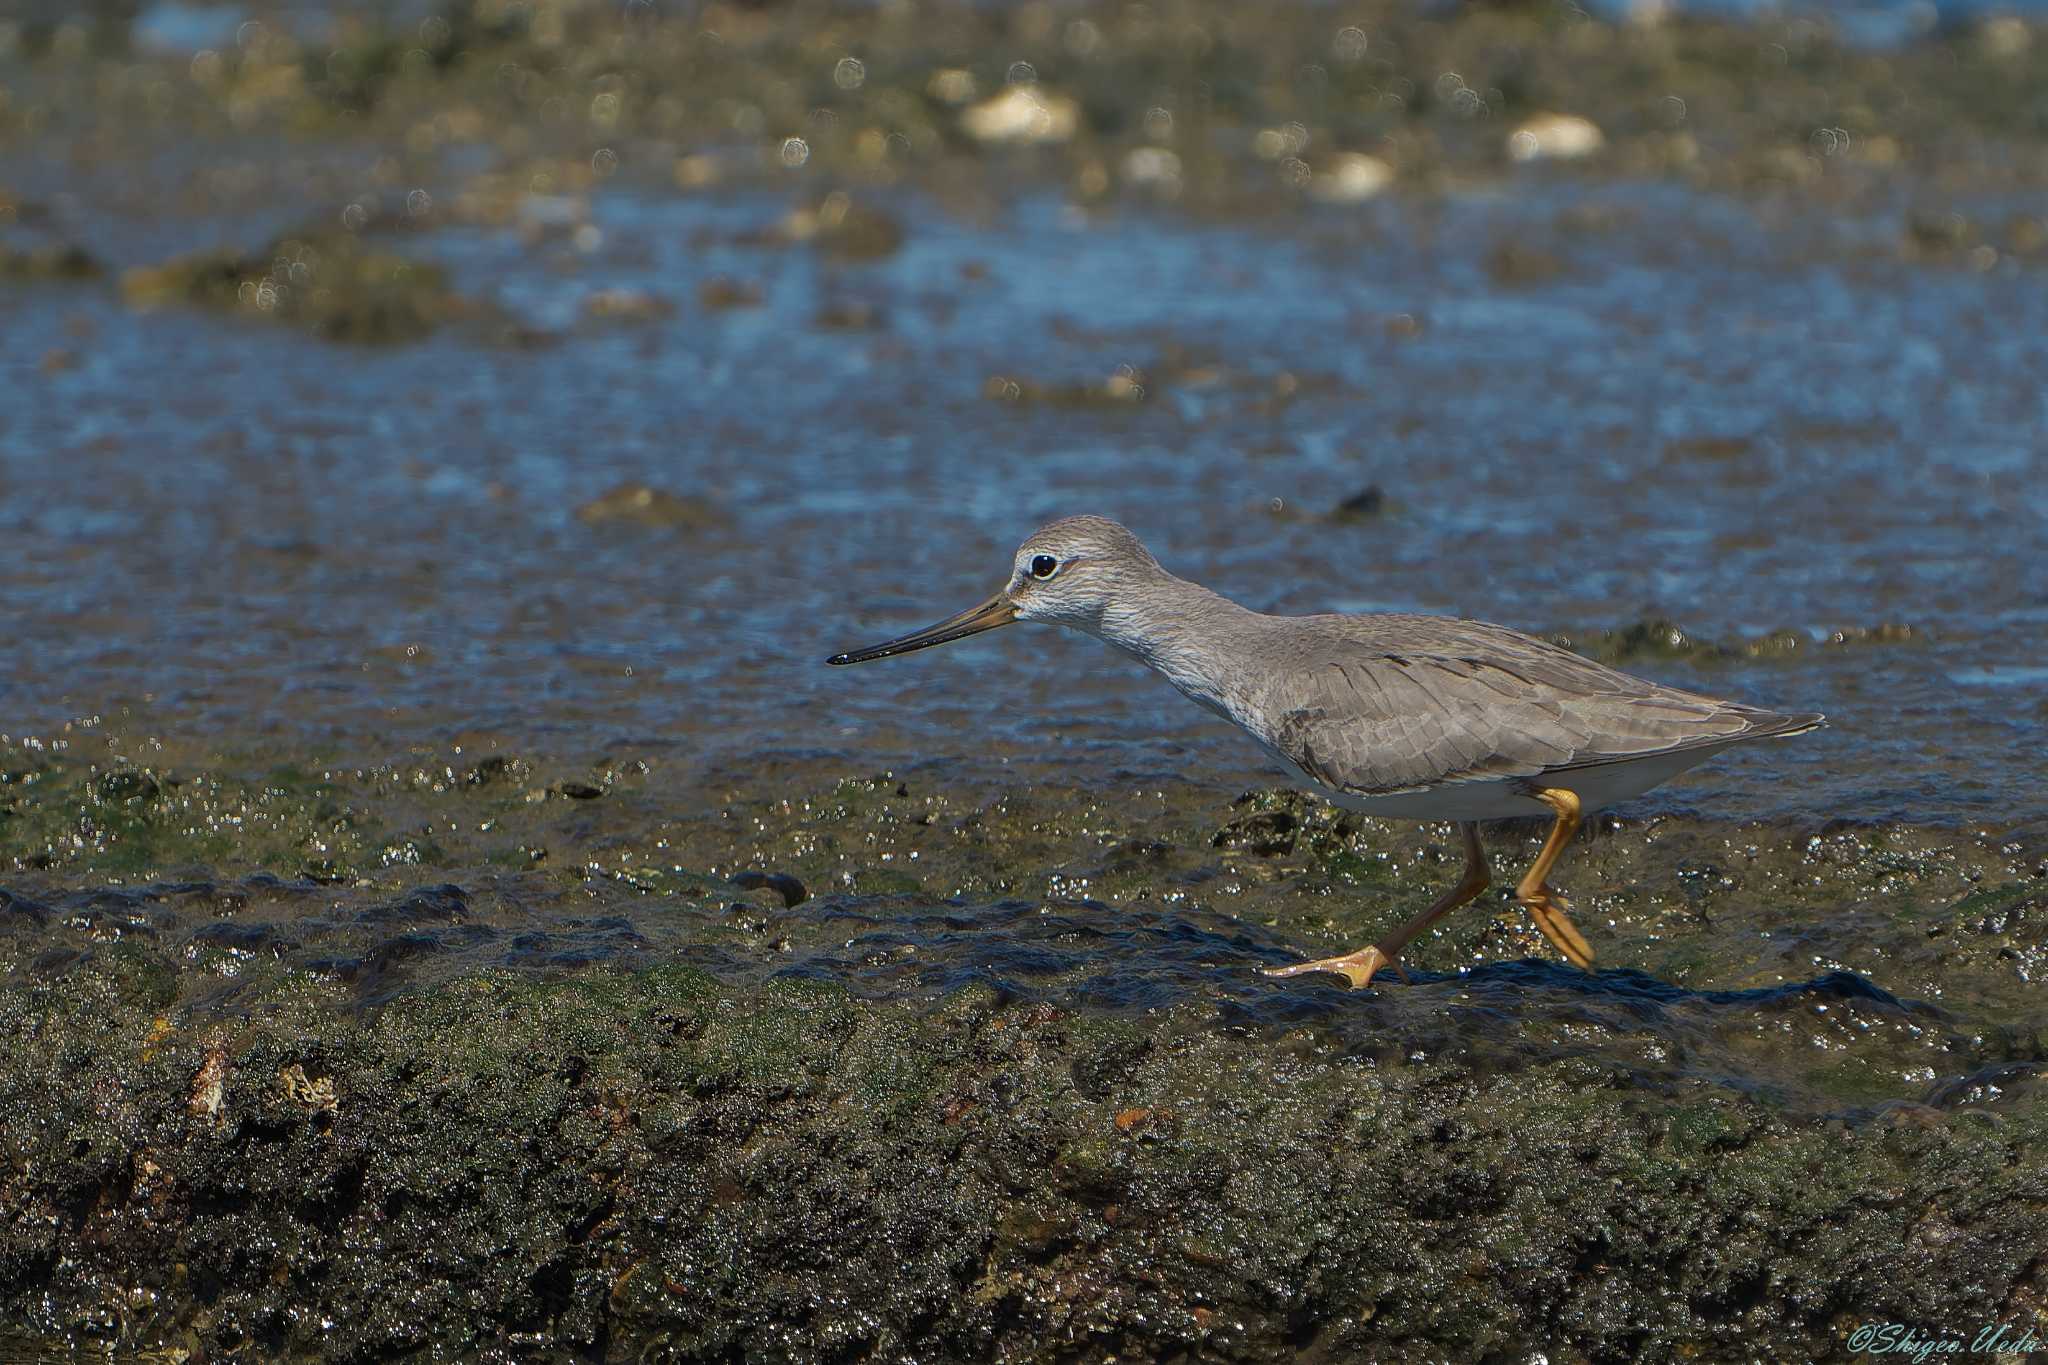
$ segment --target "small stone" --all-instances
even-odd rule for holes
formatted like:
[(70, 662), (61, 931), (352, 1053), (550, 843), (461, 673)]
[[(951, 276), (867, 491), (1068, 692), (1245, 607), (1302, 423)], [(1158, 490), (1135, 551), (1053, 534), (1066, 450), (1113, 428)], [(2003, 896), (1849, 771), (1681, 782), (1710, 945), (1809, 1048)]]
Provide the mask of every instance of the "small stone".
[(1506, 144), (1508, 155), (1516, 162), (1583, 159), (1600, 150), (1604, 144), (1604, 136), (1598, 126), (1585, 118), (1574, 115), (1546, 113), (1533, 116), (1509, 134)]
[(19, 282), (48, 281), (75, 281), (95, 278), (102, 273), (100, 263), (82, 248), (67, 243), (16, 251), (0, 242), (0, 280)]
[(1366, 521), (1376, 518), (1384, 512), (1386, 505), (1385, 495), (1379, 485), (1371, 485), (1340, 502), (1332, 514), (1332, 520), (1340, 522)]
[(1358, 153), (1344, 153), (1332, 158), (1326, 166), (1314, 172), (1309, 183), (1310, 196), (1326, 203), (1357, 203), (1375, 197), (1390, 185), (1394, 178), (1394, 167), (1380, 158)]
[(1514, 240), (1506, 240), (1496, 245), (1488, 254), (1485, 261), (1487, 270), (1496, 283), (1504, 287), (1528, 286), (1547, 282), (1560, 276), (1564, 270), (1564, 263), (1557, 255), (1540, 247)]
[(817, 205), (794, 210), (784, 221), (780, 230), (785, 240), (809, 243), (847, 260), (877, 260), (896, 253), (906, 236), (899, 222), (890, 214), (856, 201), (844, 192), (836, 191), (825, 196)]
[(619, 288), (595, 291), (584, 299), (582, 311), (586, 319), (605, 322), (644, 323), (658, 321), (673, 316), (675, 308), (668, 300), (649, 292)]
[(1014, 85), (1000, 95), (966, 109), (961, 116), (962, 129), (977, 141), (1028, 144), (1063, 142), (1073, 137), (1079, 126), (1079, 106), (1069, 98), (1046, 92), (1034, 86)]
[(699, 304), (708, 309), (717, 310), (758, 307), (764, 302), (764, 293), (758, 285), (751, 282), (738, 281), (722, 276), (716, 276), (704, 282), (698, 289)]
[(829, 302), (820, 308), (814, 318), (814, 325), (824, 331), (870, 331), (880, 329), (885, 323), (884, 313), (875, 306), (863, 301), (842, 301)]
[(1141, 147), (1133, 150), (1125, 158), (1122, 169), (1123, 179), (1129, 184), (1174, 192), (1179, 188), (1182, 176), (1182, 164), (1179, 155), (1165, 148)]
[(578, 507), (575, 516), (586, 525), (628, 523), (655, 529), (703, 530), (715, 525), (720, 518), (717, 509), (705, 499), (683, 496), (637, 483), (625, 483)]
[(934, 99), (950, 105), (962, 105), (974, 98), (978, 87), (974, 76), (970, 71), (958, 68), (942, 68), (933, 72), (926, 85), (927, 93)]
[(781, 873), (764, 873), (754, 870), (744, 870), (732, 876), (729, 880), (734, 887), (744, 890), (765, 889), (773, 890), (782, 898), (785, 908), (793, 907), (808, 898), (809, 894), (803, 883), (793, 876)]

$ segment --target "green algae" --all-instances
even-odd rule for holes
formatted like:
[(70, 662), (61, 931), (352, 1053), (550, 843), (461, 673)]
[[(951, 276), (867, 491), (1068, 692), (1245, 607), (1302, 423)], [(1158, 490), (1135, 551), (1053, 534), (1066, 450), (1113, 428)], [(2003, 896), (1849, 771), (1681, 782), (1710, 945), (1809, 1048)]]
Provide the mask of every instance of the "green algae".
[(1749, 638), (1726, 641), (1707, 640), (1668, 618), (1654, 617), (1616, 627), (1582, 633), (1554, 633), (1548, 637), (1555, 643), (1612, 665), (1632, 665), (1650, 661), (1682, 660), (1695, 663), (1727, 663), (1798, 656), (1819, 649), (1924, 645), (1929, 638), (1928, 630), (1901, 623), (1837, 627), (1816, 639), (1798, 631), (1780, 629)]
[[(2037, 1103), (1988, 1126), (1956, 1116), (1854, 1129), (1791, 1123), (1713, 1086), (1656, 1104), (1583, 1058), (1489, 1079), (1445, 1061), (1365, 1068), (1281, 1037), (1250, 1043), (1211, 1032), (1183, 1013), (1135, 1026), (964, 992), (927, 1011), (795, 982), (736, 996), (698, 972), (658, 970), (548, 984), (488, 978), (347, 1022), (310, 1007), (268, 1018), (172, 1026), (114, 1000), (64, 1016), (18, 986), (0, 993), (0, 1022), (22, 1043), (0, 1079), (1, 1172), (0, 1303), (14, 1320), (51, 1334), (84, 1334), (123, 1293), (128, 1339), (339, 1359), (462, 1353), (517, 1340), (546, 1351), (603, 1353), (624, 1340), (660, 1359), (766, 1354), (1105, 1359), (1201, 1350), (1220, 1358), (1549, 1349), (1667, 1360), (1703, 1350), (1827, 1355), (1856, 1320), (1999, 1318), (2030, 1274), (2048, 1121)], [(217, 1105), (195, 1083), (218, 1073)]]
[(351, 879), (357, 864), (371, 862), (380, 837), (376, 826), (367, 826), (336, 784), (285, 769), (248, 777), (161, 770), (116, 759), (109, 763), (24, 766), (8, 773), (0, 789), (7, 818), (0, 822), (0, 856), (18, 870), (89, 869), (95, 877), (120, 879), (151, 876), (182, 867), (233, 865), (331, 880)]

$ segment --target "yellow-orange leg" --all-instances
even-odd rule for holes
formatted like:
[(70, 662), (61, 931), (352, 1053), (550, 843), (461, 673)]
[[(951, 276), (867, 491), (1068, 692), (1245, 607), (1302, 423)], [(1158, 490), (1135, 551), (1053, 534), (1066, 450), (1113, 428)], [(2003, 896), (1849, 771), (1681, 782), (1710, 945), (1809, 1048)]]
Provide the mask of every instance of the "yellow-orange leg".
[(1431, 906), (1376, 944), (1347, 955), (1311, 961), (1282, 968), (1263, 969), (1268, 976), (1287, 977), (1320, 971), (1342, 974), (1354, 989), (1368, 985), (1376, 971), (1391, 965), (1404, 982), (1409, 980), (1397, 957), (1407, 944), (1439, 917), (1479, 896), (1489, 885), (1487, 866), (1475, 822), (1461, 822), (1459, 827), (1465, 844), (1466, 864), (1463, 878), (1456, 886), (1439, 897)]
[(1538, 856), (1516, 888), (1516, 900), (1528, 909), (1541, 933), (1574, 965), (1591, 971), (1594, 952), (1567, 916), (1570, 902), (1546, 884), (1550, 871), (1581, 824), (1581, 806), (1577, 795), (1567, 789), (1540, 789), (1532, 794), (1554, 811), (1557, 817)]

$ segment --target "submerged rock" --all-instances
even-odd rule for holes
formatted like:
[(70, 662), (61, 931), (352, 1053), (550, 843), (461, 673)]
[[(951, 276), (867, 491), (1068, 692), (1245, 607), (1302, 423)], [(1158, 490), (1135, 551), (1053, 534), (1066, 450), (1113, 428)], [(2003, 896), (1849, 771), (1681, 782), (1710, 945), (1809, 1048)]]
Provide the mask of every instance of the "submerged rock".
[(1332, 511), (1330, 519), (1337, 522), (1363, 522), (1375, 520), (1382, 516), (1387, 508), (1387, 499), (1383, 490), (1376, 484), (1370, 485), (1340, 502)]
[(1505, 288), (1534, 286), (1555, 280), (1565, 272), (1565, 262), (1555, 253), (1541, 246), (1509, 237), (1497, 243), (1485, 256), (1485, 267), (1495, 283)]
[(844, 259), (862, 261), (885, 258), (900, 249), (905, 235), (900, 222), (892, 215), (835, 190), (813, 205), (794, 209), (779, 227), (785, 240), (811, 243), (820, 249)]
[(701, 283), (698, 290), (698, 303), (707, 310), (718, 311), (759, 307), (765, 302), (765, 293), (757, 283), (720, 276), (715, 276)]
[(1781, 629), (1750, 638), (1731, 641), (1704, 640), (1668, 618), (1654, 617), (1586, 634), (1553, 633), (1550, 641), (1606, 663), (1623, 665), (1647, 659), (1730, 660), (1796, 654), (1809, 649), (1918, 644), (1929, 639), (1926, 630), (1903, 623), (1883, 623), (1868, 627), (1851, 626), (1835, 628), (1818, 639), (1798, 631)]
[[(465, 755), (363, 771), (150, 767), (0, 746), (0, 853), (15, 869), (0, 915), (0, 1322), (41, 1335), (18, 1355), (90, 1347), (335, 1358), (469, 1355), (500, 1341), (543, 1355), (1037, 1359), (1057, 1339), (1081, 1359), (1477, 1358), (1810, 1359), (1840, 1354), (1857, 1323), (2030, 1318), (2048, 1133), (2038, 982), (2048, 965), (2040, 857), (1992, 835), (1861, 827), (1790, 832), (1672, 820), (1589, 828), (1562, 871), (1607, 970), (1525, 959), (1541, 942), (1498, 892), (1422, 937), (1407, 956), (1414, 983), (1352, 993), (1325, 979), (1274, 981), (1254, 969), (1364, 942), (1455, 880), (1461, 853), (1442, 828), (1382, 825), (1293, 792), (1162, 790), (1132, 802), (1082, 788), (950, 789), (926, 780), (720, 777), (607, 756), (602, 802), (545, 799), (525, 758)], [(1541, 829), (1488, 831), (1497, 883), (1533, 854)], [(297, 874), (320, 847), (323, 881)]]
[(1047, 384), (1005, 375), (993, 375), (983, 384), (983, 396), (994, 401), (1019, 404), (1041, 404), (1071, 408), (1125, 407), (1143, 403), (1148, 397), (1145, 375), (1130, 366), (1122, 366), (1098, 383), (1069, 383)]
[(678, 494), (639, 483), (625, 483), (579, 506), (575, 514), (579, 521), (592, 526), (623, 523), (658, 529), (703, 530), (716, 525), (721, 517), (718, 509), (706, 499)]
[(75, 281), (97, 278), (103, 271), (97, 259), (80, 246), (68, 243), (56, 243), (22, 249), (14, 248), (0, 241), (0, 282), (24, 283), (54, 281)]
[(250, 318), (294, 323), (330, 340), (368, 344), (391, 344), (416, 340), (468, 311), (439, 266), (378, 250), (347, 233), (285, 238), (248, 255), (228, 250), (185, 256), (158, 266), (133, 268), (122, 276), (122, 292), (132, 305), (144, 309), (172, 305), (198, 306)]
[(675, 315), (675, 307), (669, 300), (651, 292), (620, 288), (596, 290), (584, 298), (582, 310), (585, 319), (594, 323), (641, 324), (663, 321)]

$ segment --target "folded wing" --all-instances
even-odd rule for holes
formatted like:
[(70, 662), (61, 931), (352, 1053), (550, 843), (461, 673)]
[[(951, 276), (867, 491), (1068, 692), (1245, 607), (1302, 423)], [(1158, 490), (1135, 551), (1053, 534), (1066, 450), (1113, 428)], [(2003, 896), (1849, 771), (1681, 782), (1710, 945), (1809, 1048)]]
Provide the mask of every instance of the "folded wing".
[(1271, 681), (1254, 710), (1272, 726), (1264, 740), (1276, 751), (1331, 788), (1370, 795), (1400, 793), (1455, 783), (1521, 778), (1805, 729), (1821, 723), (1818, 716), (1790, 716), (1666, 687), (1618, 672), (1526, 635), (1461, 621), (1463, 638), (1442, 639), (1430, 653), (1379, 651), (1368, 641), (1331, 641)]

